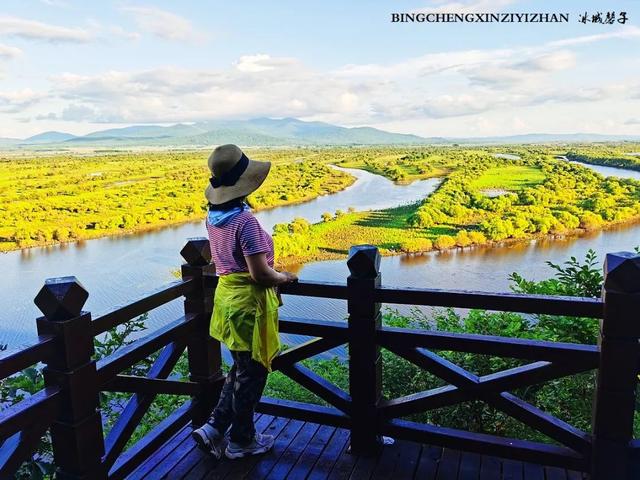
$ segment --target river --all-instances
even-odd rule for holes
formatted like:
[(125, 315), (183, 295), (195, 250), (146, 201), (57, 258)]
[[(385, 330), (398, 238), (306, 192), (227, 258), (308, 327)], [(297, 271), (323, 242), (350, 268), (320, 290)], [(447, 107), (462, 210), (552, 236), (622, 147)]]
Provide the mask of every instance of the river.
[[(192, 222), (143, 233), (109, 237), (71, 244), (21, 250), (0, 255), (0, 268), (3, 273), (0, 285), (2, 289), (0, 324), (0, 342), (9, 344), (12, 348), (30, 341), (35, 337), (35, 319), (39, 313), (32, 300), (47, 277), (75, 275), (90, 293), (85, 309), (90, 311), (96, 316), (118, 305), (127, 303), (174, 279), (171, 272), (181, 264), (179, 251), (187, 238), (206, 234), (202, 222)], [(602, 259), (605, 252), (629, 250), (640, 243), (640, 223), (563, 239), (547, 239), (496, 247), (482, 247), (444, 252), (432, 252), (421, 255), (386, 257), (381, 262), (382, 284), (392, 286), (407, 286), (495, 291), (509, 291), (508, 275), (516, 270), (531, 279), (543, 279), (553, 274), (545, 261), (562, 262), (572, 256), (582, 257), (588, 248), (593, 248)], [(354, 184), (341, 192), (302, 204), (276, 208), (255, 214), (266, 229), (299, 216), (317, 222), (323, 212), (353, 207), (359, 210), (389, 207), (418, 200), (433, 191), (439, 183), (438, 179), (423, 180), (407, 185), (397, 185), (382, 177), (358, 170), (349, 170), (358, 178)], [(302, 298), (285, 296), (281, 314), (305, 318), (336, 320), (346, 317), (345, 301)], [(300, 267), (297, 273), (301, 279), (332, 281), (345, 281), (348, 271), (344, 260), (308, 263)], [(148, 322), (149, 329), (181, 315), (182, 303), (178, 300), (151, 312)], [(640, 172), (586, 165), (606, 175), (617, 175), (640, 180)]]

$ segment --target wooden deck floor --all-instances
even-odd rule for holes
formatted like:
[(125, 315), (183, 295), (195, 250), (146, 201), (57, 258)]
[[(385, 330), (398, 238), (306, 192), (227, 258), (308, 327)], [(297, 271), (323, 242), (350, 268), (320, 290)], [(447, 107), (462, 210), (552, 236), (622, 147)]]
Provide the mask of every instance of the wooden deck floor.
[(259, 431), (276, 436), (276, 442), (272, 451), (266, 454), (232, 461), (225, 459), (218, 461), (198, 450), (190, 436), (190, 427), (185, 427), (134, 472), (130, 475), (130, 479), (241, 479), (333, 479), (458, 480), (573, 480), (583, 479), (583, 475), (577, 472), (467, 453), (404, 441), (396, 441), (392, 446), (385, 446), (383, 453), (377, 458), (354, 457), (346, 452), (349, 434), (347, 430), (311, 423), (266, 415), (257, 415), (256, 425)]

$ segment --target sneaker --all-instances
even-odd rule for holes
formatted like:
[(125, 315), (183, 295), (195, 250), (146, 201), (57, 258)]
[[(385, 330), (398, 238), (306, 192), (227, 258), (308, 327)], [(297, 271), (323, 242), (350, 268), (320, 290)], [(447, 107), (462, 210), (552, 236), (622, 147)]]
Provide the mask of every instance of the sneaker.
[(242, 458), (242, 457), (264, 453), (271, 449), (274, 443), (274, 437), (271, 435), (267, 435), (256, 433), (253, 440), (247, 446), (242, 446), (234, 442), (229, 442), (225, 452), (226, 457), (230, 459)]
[(202, 427), (195, 429), (192, 433), (192, 437), (201, 450), (212, 455), (218, 460), (222, 457), (222, 445), (223, 436), (218, 431), (218, 430), (208, 423), (205, 423)]

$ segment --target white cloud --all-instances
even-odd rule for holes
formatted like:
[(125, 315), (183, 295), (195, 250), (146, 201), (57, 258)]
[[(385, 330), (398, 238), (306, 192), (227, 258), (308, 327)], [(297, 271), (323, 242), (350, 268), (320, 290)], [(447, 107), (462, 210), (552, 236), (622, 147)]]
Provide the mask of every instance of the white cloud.
[(611, 39), (629, 39), (640, 38), (640, 28), (635, 26), (626, 26), (614, 31), (598, 34), (588, 35), (564, 39), (547, 43), (547, 46), (552, 47), (566, 47), (582, 45), (598, 42)]
[(16, 113), (23, 110), (44, 98), (44, 94), (39, 93), (27, 88), (22, 90), (12, 91), (0, 91), (0, 112), (9, 113)]
[(473, 0), (461, 2), (450, 2), (446, 1), (433, 1), (429, 6), (415, 10), (418, 13), (483, 13), (498, 12), (515, 3), (518, 0)]
[(265, 54), (257, 54), (255, 55), (249, 55), (241, 56), (239, 60), (236, 64), (237, 69), (242, 72), (249, 72), (254, 73), (267, 71), (276, 69), (277, 68), (295, 66), (297, 62), (295, 59), (282, 57), (280, 58), (275, 58)]
[(132, 6), (122, 7), (122, 11), (129, 13), (133, 16), (136, 23), (141, 30), (148, 32), (158, 37), (166, 40), (175, 41), (200, 42), (207, 36), (204, 33), (199, 31), (188, 19), (173, 13), (154, 7)]
[(52, 43), (60, 43), (64, 42), (75, 43), (85, 43), (91, 41), (93, 37), (88, 31), (78, 28), (69, 28), (11, 16), (0, 16), (0, 34), (34, 40), (46, 41)]
[(128, 31), (117, 25), (113, 25), (108, 28), (106, 36), (109, 37), (113, 36), (123, 38), (129, 40), (135, 41), (139, 40), (142, 36), (139, 32)]
[[(593, 79), (574, 67), (597, 66), (588, 57), (575, 55), (584, 40), (567, 39), (546, 44), (481, 50), (477, 49), (434, 53), (383, 64), (352, 64), (331, 70), (314, 68), (295, 58), (258, 53), (241, 56), (226, 68), (215, 69), (157, 68), (131, 72), (114, 70), (88, 75), (68, 73), (51, 78), (50, 103), (41, 113), (48, 113), (45, 120), (90, 123), (161, 123), (184, 122), (221, 118), (274, 117), (294, 116), (302, 119), (327, 121), (347, 125), (390, 125), (411, 122), (418, 124), (440, 121), (444, 125), (453, 125), (454, 120), (469, 127), (470, 119), (487, 121), (478, 127), (478, 132), (491, 128), (524, 129), (523, 120), (513, 121), (513, 112), (527, 119), (526, 128), (535, 128), (536, 122), (529, 122), (528, 113), (533, 110), (563, 111), (574, 108), (589, 109), (598, 104), (601, 111), (621, 103), (619, 126), (634, 115), (630, 102), (624, 103), (640, 85), (620, 78), (615, 85), (598, 78), (596, 88)], [(595, 42), (618, 38), (612, 35), (602, 35), (588, 41)], [(498, 115), (509, 116), (509, 122), (497, 121)], [(98, 29), (100, 39), (109, 27)], [(583, 119), (579, 112), (573, 119)]]
[(22, 54), (22, 52), (19, 48), (6, 45), (2, 44), (0, 44), (0, 58), (10, 59), (13, 58), (17, 57)]

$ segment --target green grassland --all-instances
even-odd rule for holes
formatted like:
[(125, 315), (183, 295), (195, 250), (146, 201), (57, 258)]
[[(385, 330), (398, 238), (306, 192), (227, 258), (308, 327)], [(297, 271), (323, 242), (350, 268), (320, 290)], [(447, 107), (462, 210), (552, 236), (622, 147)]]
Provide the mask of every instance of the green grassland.
[[(516, 150), (521, 159), (494, 158), (492, 148), (481, 149), (432, 147), (422, 155), (406, 155), (405, 159), (397, 161), (397, 167), (408, 171), (414, 162), (424, 163), (424, 158), (435, 157), (434, 164), (449, 172), (432, 195), (417, 204), (379, 211), (326, 213), (323, 222), (312, 225), (300, 218), (288, 225), (278, 225), (275, 232), (277, 256), (281, 264), (336, 258), (346, 254), (351, 244), (372, 243), (379, 246), (382, 254), (418, 252), (526, 239), (544, 235), (564, 235), (583, 230), (603, 228), (612, 224), (640, 219), (640, 181), (613, 178), (605, 178), (585, 167), (556, 159), (549, 149), (520, 147)], [(387, 160), (368, 159), (368, 168), (384, 172)], [(488, 188), (504, 189), (507, 193), (491, 198), (482, 192)]]
[[(251, 158), (273, 161), (271, 173), (263, 186), (247, 199), (255, 210), (304, 201), (341, 190), (355, 181), (351, 175), (334, 170), (331, 165), (362, 168), (399, 182), (409, 182), (418, 178), (439, 177), (443, 179), (435, 192), (420, 202), (386, 210), (362, 212), (326, 212), (323, 221), (313, 225), (303, 219), (275, 227), (274, 237), (278, 262), (282, 264), (343, 256), (352, 244), (371, 243), (378, 245), (383, 253), (418, 252), (524, 239), (542, 235), (565, 235), (579, 230), (603, 228), (610, 224), (635, 220), (640, 217), (640, 182), (600, 176), (587, 168), (554, 158), (568, 152), (557, 146), (510, 147), (509, 151), (520, 158), (495, 158), (504, 148), (484, 147), (434, 146), (430, 147), (373, 147), (246, 149)], [(204, 189), (207, 184), (206, 151), (188, 152), (108, 152), (88, 155), (14, 156), (0, 159), (0, 249), (5, 250), (136, 231), (201, 218), (205, 210)], [(486, 189), (504, 190), (503, 194), (490, 198)]]
[(471, 187), (478, 190), (491, 189), (502, 189), (510, 191), (518, 191), (524, 188), (533, 187), (542, 182), (545, 178), (544, 172), (538, 167), (515, 165), (500, 167), (494, 167), (487, 170), (476, 180), (471, 183)]
[[(203, 194), (209, 175), (206, 163), (208, 152), (149, 152), (145, 153), (124, 153), (76, 156), (71, 155), (8, 157), (0, 159), (0, 251), (136, 231), (202, 218), (206, 207), (206, 201)], [(249, 155), (257, 160), (271, 160), (273, 164), (270, 174), (261, 189), (249, 197), (248, 201), (255, 210), (304, 201), (345, 188), (356, 180), (350, 175), (334, 169), (327, 165), (332, 158), (322, 151), (282, 150), (248, 150)]]

